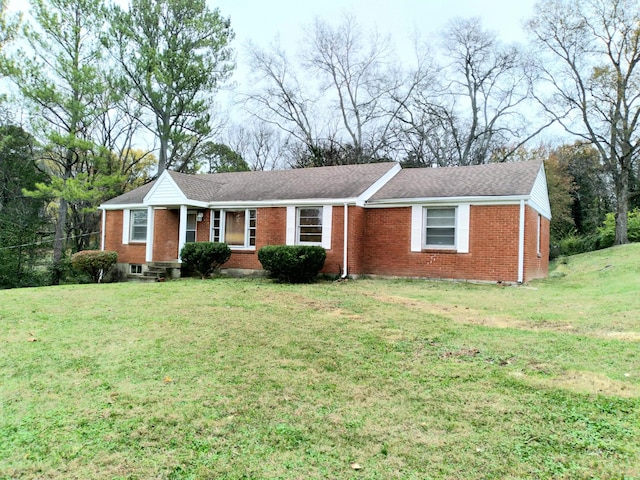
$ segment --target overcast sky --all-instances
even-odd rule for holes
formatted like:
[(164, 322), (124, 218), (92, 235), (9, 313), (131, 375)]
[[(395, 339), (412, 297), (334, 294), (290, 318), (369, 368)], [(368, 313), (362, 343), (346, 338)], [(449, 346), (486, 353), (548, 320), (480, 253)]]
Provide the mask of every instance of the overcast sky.
[[(456, 17), (480, 17), (485, 28), (495, 31), (503, 42), (524, 42), (526, 38), (522, 26), (524, 20), (532, 15), (535, 0), (214, 0), (209, 0), (209, 5), (218, 8), (224, 17), (229, 17), (236, 37), (232, 44), (237, 54), (237, 68), (229, 86), (235, 85), (236, 92), (245, 90), (248, 71), (245, 54), (247, 42), (251, 41), (260, 46), (267, 47), (278, 36), (282, 47), (292, 53), (296, 50), (305, 32), (317, 17), (335, 24), (339, 24), (346, 14), (353, 15), (362, 29), (367, 32), (375, 29), (382, 34), (389, 34), (400, 57), (406, 56), (408, 63), (414, 59), (411, 38), (417, 31), (423, 39), (440, 40), (439, 34), (450, 20)], [(223, 93), (218, 99), (227, 98)]]
[(440, 31), (452, 17), (482, 17), (484, 27), (497, 31), (504, 41), (516, 41), (524, 39), (521, 26), (522, 20), (532, 15), (535, 0), (268, 0), (216, 0), (209, 4), (218, 7), (223, 15), (231, 18), (232, 27), (236, 33), (236, 45), (242, 45), (249, 39), (259, 44), (267, 43), (279, 33), (283, 42), (295, 43), (302, 34), (304, 27), (310, 25), (316, 16), (326, 20), (339, 19), (345, 13), (353, 14), (364, 27), (375, 27), (381, 32), (391, 34), (396, 42), (400, 42), (416, 29), (424, 35), (434, 34)]

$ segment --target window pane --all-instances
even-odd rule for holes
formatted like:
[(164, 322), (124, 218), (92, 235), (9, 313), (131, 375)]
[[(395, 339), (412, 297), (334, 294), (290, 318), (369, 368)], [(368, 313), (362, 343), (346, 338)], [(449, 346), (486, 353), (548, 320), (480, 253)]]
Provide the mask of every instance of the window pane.
[(426, 220), (426, 237), (425, 242), (426, 246), (455, 246), (455, 224), (456, 220), (455, 213), (455, 208), (435, 208), (431, 209), (427, 209), (425, 218)]
[(455, 245), (455, 229), (449, 228), (427, 228), (427, 245), (450, 246)]
[(147, 233), (147, 210), (135, 210), (131, 212), (131, 232), (130, 237), (132, 241), (145, 241)]
[(225, 218), (225, 242), (229, 245), (244, 246), (245, 242), (245, 211), (227, 211)]
[(298, 208), (298, 241), (301, 243), (322, 243), (322, 207), (316, 207), (312, 208)]

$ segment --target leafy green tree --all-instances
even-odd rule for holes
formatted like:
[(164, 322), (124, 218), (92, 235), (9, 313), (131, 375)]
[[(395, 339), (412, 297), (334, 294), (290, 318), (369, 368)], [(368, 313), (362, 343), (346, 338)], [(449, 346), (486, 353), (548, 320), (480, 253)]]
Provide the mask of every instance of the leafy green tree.
[(205, 0), (132, 0), (127, 11), (115, 5), (111, 12), (110, 44), (123, 71), (133, 98), (150, 116), (140, 119), (146, 128), (155, 135), (159, 143), (158, 175), (168, 167), (184, 171), (194, 159), (198, 146), (211, 133), (210, 110), (212, 95), (230, 75), (234, 66), (232, 59), (233, 52), (229, 45), (234, 36), (229, 20), (222, 17), (217, 9), (211, 10)]
[(47, 176), (37, 169), (34, 159), (34, 138), (20, 127), (4, 124), (0, 129), (0, 288), (8, 288), (34, 285), (38, 283), (35, 267), (42, 251), (43, 236), (47, 231), (44, 215), (44, 201), (27, 197), (23, 193), (23, 189), (33, 189), (36, 183), (45, 181)]
[(208, 173), (218, 173), (231, 172), (250, 171), (249, 166), (242, 156), (225, 144), (209, 142), (205, 142), (200, 151), (199, 160), (205, 163)]
[(573, 180), (574, 187), (571, 193), (573, 198), (571, 212), (576, 233), (580, 235), (588, 235), (595, 234), (598, 227), (604, 220), (607, 212), (611, 211), (613, 204), (613, 193), (610, 187), (611, 183), (606, 171), (600, 162), (599, 152), (590, 144), (583, 142), (576, 142), (572, 144), (560, 146), (551, 152), (550, 157), (555, 158), (560, 166)]
[(99, 35), (105, 20), (102, 0), (32, 0), (29, 12), (32, 20), (27, 23), (23, 33), (27, 46), (12, 57), (11, 77), (31, 107), (34, 132), (45, 147), (42, 151), (41, 166), (54, 180), (50, 186), (42, 185), (41, 198), (49, 198), (57, 203), (55, 238), (53, 248), (53, 284), (60, 283), (61, 262), (67, 246), (69, 208), (76, 202), (83, 203), (92, 193), (92, 181), (103, 153), (90, 138), (90, 127), (105, 113), (104, 106), (96, 101), (104, 92), (106, 85), (101, 67), (103, 47), (99, 41)]

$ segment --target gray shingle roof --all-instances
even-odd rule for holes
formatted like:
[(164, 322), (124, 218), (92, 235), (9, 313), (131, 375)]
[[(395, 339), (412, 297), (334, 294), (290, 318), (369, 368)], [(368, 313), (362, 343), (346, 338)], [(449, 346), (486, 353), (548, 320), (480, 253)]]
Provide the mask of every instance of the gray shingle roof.
[[(168, 172), (188, 199), (206, 202), (242, 202), (278, 200), (313, 199), (341, 199), (358, 197), (374, 183), (395, 166), (394, 162), (379, 163), (271, 171), (240, 172), (196, 175)], [(141, 203), (153, 184), (148, 184), (104, 203), (110, 205)]]
[(155, 182), (151, 182), (135, 189), (124, 194), (104, 202), (105, 205), (130, 205), (141, 204), (144, 198), (149, 191), (152, 187)]
[(526, 162), (498, 163), (475, 166), (434, 168), (413, 168), (403, 169), (374, 195), (370, 200), (379, 201), (400, 199), (459, 197), (502, 196), (511, 196), (530, 195), (542, 162), (538, 161), (528, 161)]
[[(240, 202), (307, 199), (344, 199), (357, 197), (397, 164), (391, 162), (273, 171), (241, 172), (199, 175), (192, 175), (170, 172), (171, 177), (189, 199), (204, 202)], [(540, 161), (500, 163), (466, 167), (425, 168), (403, 169), (372, 197), (370, 201), (381, 201), (399, 199), (526, 195), (530, 194), (541, 165)], [(152, 182), (106, 202), (105, 205), (140, 204), (155, 182)]]

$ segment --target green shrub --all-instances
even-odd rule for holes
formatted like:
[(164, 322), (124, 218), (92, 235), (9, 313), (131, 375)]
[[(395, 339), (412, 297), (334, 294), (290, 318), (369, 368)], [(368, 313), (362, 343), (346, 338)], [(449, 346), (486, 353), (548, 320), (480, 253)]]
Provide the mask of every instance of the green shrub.
[[(607, 214), (602, 226), (598, 228), (599, 242), (599, 247), (602, 248), (613, 246), (615, 239), (615, 214), (611, 212)], [(628, 238), (630, 242), (640, 242), (640, 209), (636, 208), (628, 212)]]
[(73, 268), (81, 272), (88, 274), (95, 283), (99, 283), (104, 274), (116, 264), (118, 255), (116, 251), (85, 250), (73, 254), (71, 258), (71, 264)]
[(185, 267), (194, 271), (200, 275), (202, 279), (209, 277), (215, 270), (228, 261), (231, 255), (231, 250), (226, 243), (216, 242), (196, 242), (185, 244), (180, 253), (180, 257)]
[(310, 283), (316, 280), (319, 272), (323, 268), (326, 258), (326, 251), (321, 246), (301, 246), (279, 245), (269, 245), (261, 248), (258, 252), (258, 258), (265, 270), (269, 271), (271, 276), (279, 281), (289, 283)]
[(593, 251), (599, 248), (599, 237), (596, 235), (588, 235), (582, 236), (572, 233), (561, 239), (558, 243), (558, 256), (568, 256)]

